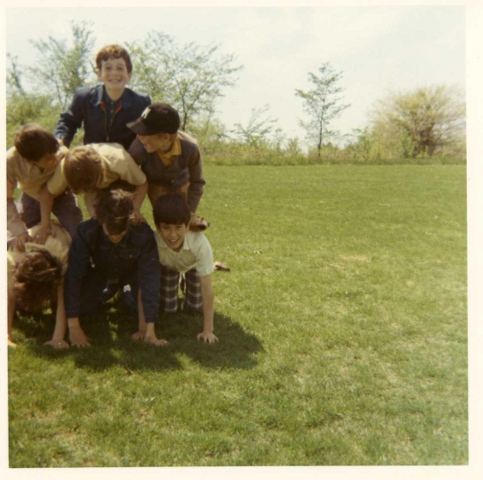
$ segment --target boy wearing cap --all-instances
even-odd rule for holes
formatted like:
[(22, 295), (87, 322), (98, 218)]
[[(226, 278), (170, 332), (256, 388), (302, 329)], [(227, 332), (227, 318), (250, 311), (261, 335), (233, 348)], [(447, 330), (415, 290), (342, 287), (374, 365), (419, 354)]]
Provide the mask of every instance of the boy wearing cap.
[[(168, 104), (160, 103), (154, 103), (146, 108), (139, 119), (126, 125), (138, 136), (129, 149), (130, 153), (146, 175), (148, 183), (148, 197), (153, 207), (158, 197), (169, 192), (175, 192), (181, 194), (187, 201), (193, 218), (196, 211), (203, 193), (205, 182), (202, 171), (202, 163), (199, 148), (193, 139), (183, 132), (178, 131), (180, 124), (180, 118), (177, 110)], [(204, 228), (209, 225), (202, 219), (206, 224)]]
[(69, 146), (76, 132), (84, 124), (84, 134), (83, 144), (115, 142), (122, 145), (127, 150), (135, 138), (135, 134), (126, 127), (127, 123), (136, 119), (151, 102), (149, 95), (140, 94), (126, 87), (132, 76), (132, 63), (128, 52), (119, 45), (109, 45), (102, 48), (96, 56), (96, 62), (98, 78), (103, 84), (93, 88), (83, 87), (76, 90), (72, 102), (67, 111), (60, 115), (54, 134), (63, 145)]

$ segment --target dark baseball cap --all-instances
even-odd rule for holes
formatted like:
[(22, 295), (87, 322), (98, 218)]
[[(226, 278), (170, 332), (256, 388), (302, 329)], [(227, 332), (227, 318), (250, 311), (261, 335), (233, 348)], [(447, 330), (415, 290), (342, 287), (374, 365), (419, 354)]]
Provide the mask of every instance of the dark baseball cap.
[(139, 118), (133, 122), (127, 123), (127, 127), (137, 134), (142, 135), (154, 135), (160, 133), (167, 133), (172, 134), (178, 131), (180, 124), (180, 118), (176, 109), (165, 103), (153, 103), (145, 109)]

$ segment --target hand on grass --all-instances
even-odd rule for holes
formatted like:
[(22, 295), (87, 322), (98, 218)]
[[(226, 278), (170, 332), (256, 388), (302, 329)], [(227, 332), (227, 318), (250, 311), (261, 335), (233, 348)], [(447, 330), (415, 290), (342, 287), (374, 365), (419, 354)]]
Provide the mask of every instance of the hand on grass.
[(140, 330), (131, 336), (132, 340), (137, 341), (143, 341), (143, 342), (157, 346), (164, 346), (168, 345), (168, 341), (164, 339), (158, 339), (155, 334), (150, 334), (145, 331)]
[(166, 346), (168, 345), (168, 341), (164, 339), (159, 339), (154, 335), (155, 336), (150, 335), (146, 335), (144, 338), (144, 342), (155, 346)]
[(213, 343), (218, 342), (218, 338), (215, 336), (213, 332), (209, 331), (203, 331), (197, 335), (197, 339), (199, 340), (203, 340), (206, 343)]
[(69, 339), (73, 347), (74, 346), (90, 346), (89, 338), (87, 337), (83, 331), (80, 326), (76, 326), (72, 327), (69, 327)]
[(43, 345), (46, 346), (50, 346), (54, 348), (55, 349), (65, 349), (69, 348), (69, 347), (68, 343), (63, 339), (59, 339), (53, 338), (51, 340), (44, 343)]

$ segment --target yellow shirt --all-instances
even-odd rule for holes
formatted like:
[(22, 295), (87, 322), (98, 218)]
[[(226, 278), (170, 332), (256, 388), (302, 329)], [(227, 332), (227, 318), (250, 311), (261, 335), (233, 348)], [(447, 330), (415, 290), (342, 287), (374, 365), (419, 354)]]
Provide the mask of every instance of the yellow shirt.
[(172, 157), (179, 155), (181, 155), (181, 145), (178, 137), (176, 136), (175, 140), (171, 148), (168, 152), (162, 152), (161, 150), (157, 150), (156, 153), (158, 154), (162, 161), (165, 166), (168, 167), (172, 164)]
[(7, 164), (6, 169), (7, 177), (7, 181), (34, 199), (39, 200), (39, 196), (43, 186), (56, 174), (61, 172), (61, 162), (69, 150), (65, 147), (60, 147), (56, 155), (59, 161), (55, 167), (47, 169), (40, 167), (34, 163), (30, 163), (19, 154), (14, 146), (7, 151)]
[[(139, 186), (146, 182), (146, 176), (135, 162), (131, 156), (120, 144), (114, 143), (90, 144), (100, 156), (103, 167), (103, 173), (96, 187), (99, 188), (106, 188), (112, 184), (116, 180), (123, 180), (134, 186)], [(58, 195), (64, 191), (68, 186), (63, 173), (63, 166), (64, 162), (62, 161), (62, 167), (56, 171), (54, 176), (47, 182), (47, 186), (50, 192), (54, 195)]]

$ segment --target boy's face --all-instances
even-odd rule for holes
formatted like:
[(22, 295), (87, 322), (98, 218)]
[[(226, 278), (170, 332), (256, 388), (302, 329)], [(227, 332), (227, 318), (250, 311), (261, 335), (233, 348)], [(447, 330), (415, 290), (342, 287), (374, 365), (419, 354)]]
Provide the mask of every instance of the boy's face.
[(98, 68), (98, 79), (103, 82), (107, 89), (114, 90), (120, 90), (124, 89), (125, 85), (131, 80), (132, 74), (128, 72), (124, 58), (111, 58), (102, 62), (100, 71)]
[(184, 240), (185, 235), (188, 229), (186, 224), (172, 224), (160, 223), (159, 227), (159, 231), (163, 239), (170, 248), (174, 250), (179, 252), (181, 250)]
[(127, 230), (124, 231), (119, 233), (114, 234), (110, 233), (105, 224), (103, 227), (104, 232), (111, 242), (115, 244), (118, 243), (123, 239), (127, 232)]
[(41, 157), (38, 161), (34, 162), (32, 161), (28, 161), (30, 164), (39, 166), (40, 168), (47, 169), (51, 169), (55, 167), (59, 163), (60, 159), (55, 153), (53, 154), (47, 154)]
[(170, 150), (172, 145), (171, 138), (170, 134), (166, 133), (161, 133), (153, 135), (136, 135), (141, 142), (148, 153), (151, 153), (159, 150), (163, 152), (166, 152)]

